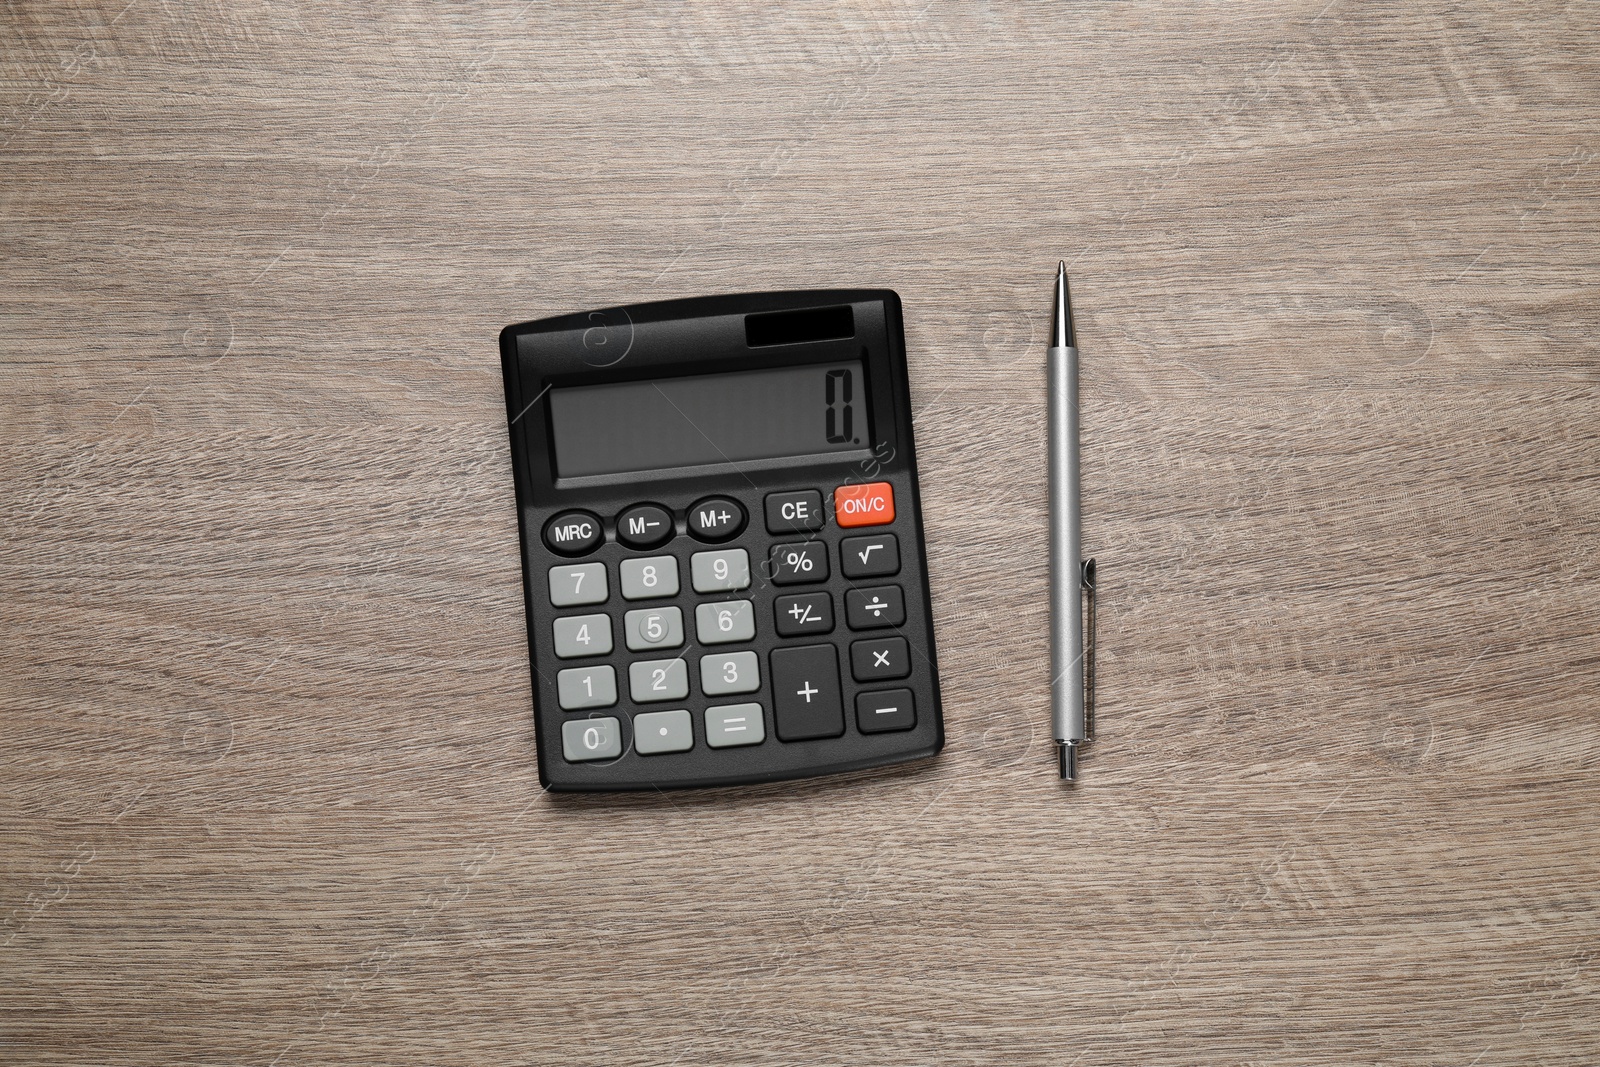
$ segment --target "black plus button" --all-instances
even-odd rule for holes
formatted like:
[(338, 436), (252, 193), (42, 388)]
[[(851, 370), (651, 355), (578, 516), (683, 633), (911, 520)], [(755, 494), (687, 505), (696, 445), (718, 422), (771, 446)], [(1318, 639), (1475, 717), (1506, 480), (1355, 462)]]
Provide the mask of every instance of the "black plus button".
[(791, 741), (840, 736), (845, 729), (836, 648), (831, 644), (774, 649), (770, 657), (776, 732), (781, 741)]
[(747, 517), (745, 510), (737, 501), (724, 497), (709, 497), (689, 507), (687, 514), (687, 523), (690, 533), (699, 540), (716, 543), (730, 539), (743, 529)]
[(910, 673), (909, 649), (906, 639), (898, 636), (856, 641), (850, 645), (852, 676), (858, 681), (868, 681), (904, 678)]
[(650, 548), (662, 543), (673, 535), (673, 521), (671, 515), (661, 507), (651, 504), (638, 504), (627, 509), (618, 516), (616, 525), (617, 537), (620, 542), (634, 548)]
[(903, 591), (899, 585), (887, 585), (848, 590), (845, 597), (847, 625), (852, 629), (859, 630), (897, 626), (904, 622), (905, 612)]
[(775, 628), (780, 636), (792, 636), (827, 633), (832, 631), (834, 624), (831, 597), (827, 592), (813, 593), (778, 597), (774, 602)]

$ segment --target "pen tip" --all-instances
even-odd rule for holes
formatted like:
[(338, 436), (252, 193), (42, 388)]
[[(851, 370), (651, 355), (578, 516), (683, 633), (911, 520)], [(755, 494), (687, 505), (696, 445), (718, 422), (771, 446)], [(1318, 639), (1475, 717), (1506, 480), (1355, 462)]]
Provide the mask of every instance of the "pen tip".
[(1069, 285), (1064, 260), (1059, 264), (1057, 277), (1054, 286), (1053, 320), (1050, 344), (1051, 348), (1075, 346), (1075, 342), (1070, 305)]
[(1075, 782), (1077, 775), (1076, 744), (1069, 742), (1057, 742), (1060, 779), (1067, 782)]

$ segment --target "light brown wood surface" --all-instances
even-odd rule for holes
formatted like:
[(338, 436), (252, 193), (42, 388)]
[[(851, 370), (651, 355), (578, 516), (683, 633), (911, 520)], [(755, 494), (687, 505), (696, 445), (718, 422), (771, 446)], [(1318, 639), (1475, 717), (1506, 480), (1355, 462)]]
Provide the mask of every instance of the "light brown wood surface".
[[(112, 3), (8, 4), (0, 35), (0, 1062), (170, 1064), (1596, 1064), (1600, 1054), (1600, 12), (1594, 4), (909, 3), (622, 6)], [(851, 777), (728, 791), (579, 798), (543, 795), (536, 776), (514, 506), (496, 332), (507, 323), (588, 307), (718, 292), (817, 286), (892, 286), (904, 300), (949, 745), (937, 761)], [(1075, 790), (1053, 779), (1047, 717), (1043, 362), (1050, 278), (1062, 257), (1072, 272), (1083, 358), (1085, 533), (1102, 579), (1099, 735)]]

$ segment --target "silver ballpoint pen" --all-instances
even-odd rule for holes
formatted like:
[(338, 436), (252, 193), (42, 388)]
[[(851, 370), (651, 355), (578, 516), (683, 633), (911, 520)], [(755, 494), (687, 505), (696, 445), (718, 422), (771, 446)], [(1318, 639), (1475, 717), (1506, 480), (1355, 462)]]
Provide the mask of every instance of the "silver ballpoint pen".
[[(1078, 414), (1078, 360), (1065, 264), (1061, 262), (1055, 284), (1051, 342), (1047, 358), (1051, 635), (1051, 689), (1052, 731), (1057, 747), (1060, 779), (1075, 781), (1079, 746), (1091, 739), (1093, 700), (1094, 561), (1082, 559)], [(1085, 601), (1089, 635), (1086, 654), (1085, 631)]]

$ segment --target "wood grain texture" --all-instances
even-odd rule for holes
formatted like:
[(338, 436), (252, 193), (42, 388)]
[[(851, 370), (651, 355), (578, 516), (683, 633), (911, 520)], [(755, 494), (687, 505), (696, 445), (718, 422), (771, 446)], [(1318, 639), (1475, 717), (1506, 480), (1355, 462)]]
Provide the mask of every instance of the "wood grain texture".
[[(620, 6), (84, 3), (7, 5), (0, 50), (0, 1060), (21, 1064), (1596, 1064), (1600, 1049), (1600, 9), (1591, 4), (907, 3)], [(894, 287), (905, 303), (949, 742), (937, 762), (841, 779), (667, 796), (553, 798), (538, 789), (496, 330), (507, 323), (586, 307), (717, 292), (824, 285)], [(1043, 362), (1050, 276), (1059, 257), (1071, 266), (1083, 357), (1086, 536), (1102, 577), (1099, 736), (1075, 791), (1052, 779), (1046, 708)]]

